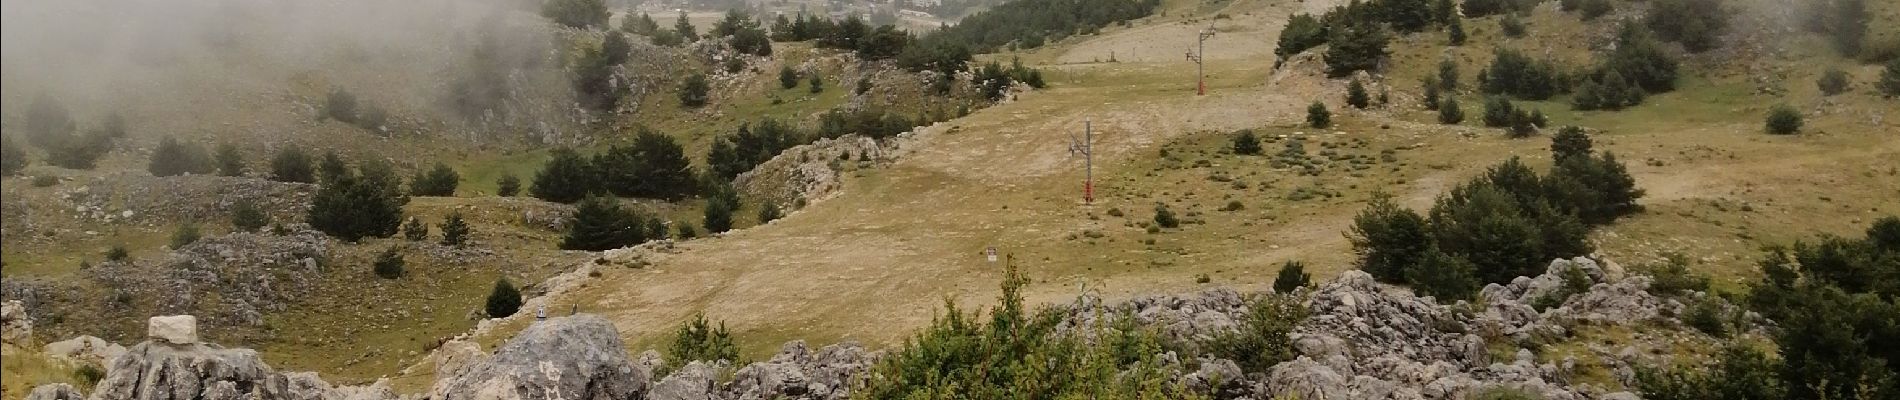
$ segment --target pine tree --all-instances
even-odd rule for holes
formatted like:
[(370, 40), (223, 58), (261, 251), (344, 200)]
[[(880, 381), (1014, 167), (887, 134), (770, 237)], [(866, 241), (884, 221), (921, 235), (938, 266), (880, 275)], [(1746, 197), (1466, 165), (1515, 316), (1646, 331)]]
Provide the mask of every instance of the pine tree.
[(601, 187), (617, 195), (624, 196), (669, 199), (678, 199), (696, 192), (696, 180), (680, 145), (670, 137), (642, 128), (636, 135), (631, 146), (614, 146), (594, 158), (592, 168), (601, 181)]
[(11, 176), (18, 173), (28, 165), (25, 152), (22, 150), (13, 142), (11, 137), (0, 137), (0, 176)]
[(202, 149), (184, 144), (171, 137), (166, 137), (161, 142), (153, 154), (147, 169), (152, 175), (162, 177), (189, 174), (205, 174), (211, 172), (213, 166), (206, 158)]
[(1422, 102), (1427, 110), (1438, 110), (1441, 102), (1440, 85), (1436, 82), (1436, 78), (1427, 77), (1422, 87)]
[(1380, 8), (1385, 12), (1385, 20), (1397, 31), (1403, 33), (1419, 32), (1431, 24), (1435, 17), (1430, 0), (1383, 0)]
[(653, 20), (649, 14), (643, 12), (636, 18), (630, 15), (623, 18), (621, 29), (626, 32), (635, 34), (652, 36), (658, 30), (658, 26), (655, 20)]
[(384, 279), (396, 279), (404, 275), (406, 262), (400, 252), (398, 247), (392, 245), (379, 255), (377, 259), (373, 262), (373, 271), (375, 275)]
[(1500, 96), (1492, 96), (1486, 101), (1483, 119), (1484, 126), (1489, 127), (1509, 127), (1513, 120), (1515, 109), (1507, 98)]
[(497, 195), (503, 197), (512, 197), (517, 195), (520, 190), (520, 181), (514, 174), (506, 174), (497, 179)]
[(595, 175), (588, 161), (571, 148), (557, 148), (551, 152), (551, 158), (536, 175), (530, 190), (532, 196), (547, 201), (561, 203), (570, 203), (581, 200), (596, 189)]
[(241, 153), (233, 144), (226, 143), (218, 146), (215, 157), (217, 166), (217, 171), (220, 176), (232, 177), (243, 176), (245, 167), (243, 162)]
[(1455, 46), (1461, 46), (1465, 44), (1468, 38), (1466, 33), (1462, 26), (1462, 18), (1453, 17), (1448, 28), (1448, 40), (1450, 45)]
[(823, 91), (823, 83), (822, 78), (820, 75), (813, 73), (809, 79), (809, 92), (815, 94)]
[(708, 233), (722, 233), (732, 229), (732, 214), (734, 206), (728, 204), (724, 201), (717, 199), (709, 199), (704, 213), (704, 225)]
[(410, 241), (421, 241), (427, 239), (429, 232), (429, 226), (418, 217), (410, 217), (407, 223), (402, 227), (402, 231), (404, 238)]
[(314, 173), (310, 158), (299, 147), (291, 146), (279, 151), (271, 162), (270, 178), (275, 181), (298, 183), (314, 183), (315, 179)]
[(1234, 154), (1241, 155), (1259, 155), (1263, 150), (1259, 140), (1252, 130), (1243, 130), (1234, 137), (1231, 149)]
[(591, 196), (577, 204), (576, 210), (560, 248), (566, 250), (600, 251), (624, 247), (639, 243), (645, 239), (646, 230), (643, 224), (644, 220), (632, 212), (623, 208), (613, 198), (600, 196)]
[(796, 72), (789, 66), (783, 66), (779, 73), (779, 78), (782, 88), (787, 89), (791, 89), (797, 86), (799, 80)]
[(410, 181), (411, 195), (416, 196), (444, 197), (453, 196), (460, 179), (459, 174), (451, 168), (445, 164), (438, 162), (428, 172), (420, 172)]
[(1408, 266), (1404, 272), (1407, 280), (1420, 295), (1430, 296), (1442, 303), (1449, 303), (1461, 300), (1472, 300), (1479, 288), (1476, 268), (1471, 262), (1446, 253), (1435, 246), (1429, 246), (1422, 253), (1415, 263)]
[(1309, 126), (1316, 129), (1324, 129), (1331, 126), (1331, 114), (1323, 103), (1316, 101), (1308, 107), (1307, 121)]
[(1390, 38), (1377, 24), (1362, 23), (1335, 28), (1329, 41), (1330, 45), (1323, 56), (1328, 68), (1328, 75), (1334, 77), (1343, 77), (1362, 70), (1371, 71), (1376, 69), (1388, 53), (1386, 47)]
[(270, 217), (253, 202), (246, 200), (240, 200), (233, 204), (231, 210), (231, 222), (237, 230), (245, 232), (256, 232), (263, 227), (270, 224)]
[(1587, 156), (1591, 154), (1593, 145), (1592, 141), (1582, 128), (1574, 126), (1567, 126), (1560, 129), (1558, 133), (1552, 137), (1551, 151), (1553, 160), (1561, 161), (1572, 157)]
[(1274, 290), (1278, 293), (1291, 293), (1299, 288), (1307, 286), (1311, 280), (1310, 274), (1304, 272), (1304, 264), (1298, 261), (1288, 261), (1283, 264), (1276, 277), (1273, 283)]
[(339, 179), (344, 176), (350, 175), (350, 170), (348, 164), (334, 151), (326, 151), (322, 158), (318, 163), (316, 170), (319, 184), (327, 185)]
[(459, 211), (455, 211), (450, 213), (445, 219), (441, 226), (443, 237), (440, 243), (447, 246), (461, 247), (466, 244), (468, 239), (471, 234), (471, 229)]
[(1452, 125), (1460, 124), (1464, 120), (1465, 116), (1461, 106), (1453, 96), (1446, 96), (1443, 101), (1438, 107), (1439, 114), (1438, 120), (1441, 124)]
[(681, 104), (689, 108), (695, 108), (703, 106), (707, 103), (708, 99), (709, 85), (704, 75), (700, 74), (695, 74), (686, 78), (683, 82), (679, 90), (679, 97)]
[(1347, 104), (1355, 108), (1363, 109), (1369, 106), (1370, 99), (1365, 87), (1359, 80), (1353, 79), (1348, 85)]
[(1457, 6), (1453, 0), (1435, 0), (1433, 4), (1432, 11), (1435, 22), (1442, 24), (1454, 24), (1461, 18), (1458, 14)]
[(1354, 252), (1358, 257), (1357, 267), (1383, 282), (1398, 283), (1406, 282), (1405, 272), (1409, 266), (1417, 261), (1431, 241), (1425, 219), (1414, 211), (1400, 207), (1394, 202), (1389, 194), (1376, 193), (1369, 205), (1356, 216), (1348, 237)]
[(604, 0), (549, 0), (542, 5), (541, 15), (563, 26), (580, 29), (590, 29), (600, 27), (606, 27), (610, 14)]
[(1441, 61), (1438, 68), (1437, 81), (1445, 91), (1451, 91), (1455, 92), (1460, 85), (1460, 75), (1458, 71), (1458, 64), (1453, 60), (1448, 58)]
[(487, 316), (491, 318), (500, 318), (510, 316), (517, 312), (522, 304), (522, 298), (518, 289), (507, 278), (501, 278), (496, 283), (487, 298), (484, 310)]
[(677, 35), (687, 43), (695, 42), (699, 40), (699, 36), (696, 32), (696, 28), (691, 24), (686, 13), (682, 11), (676, 21), (674, 30)]
[(402, 207), (408, 200), (398, 188), (399, 184), (387, 165), (372, 160), (364, 162), (356, 175), (347, 171), (323, 183), (313, 197), (307, 219), (312, 228), (348, 242), (355, 242), (365, 237), (388, 237), (397, 233), (402, 221)]
[(1893, 97), (1900, 96), (1900, 57), (1896, 57), (1887, 63), (1881, 74), (1880, 79), (1876, 85), (1880, 92), (1889, 97)]

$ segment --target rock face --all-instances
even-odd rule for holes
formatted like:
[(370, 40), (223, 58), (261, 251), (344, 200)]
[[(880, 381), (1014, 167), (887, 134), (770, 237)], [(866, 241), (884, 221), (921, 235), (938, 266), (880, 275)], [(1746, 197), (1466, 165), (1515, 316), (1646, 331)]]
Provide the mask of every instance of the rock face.
[(196, 326), (196, 317), (189, 315), (176, 315), (174, 316), (159, 316), (151, 317), (148, 322), (148, 337), (152, 339), (180, 345), (199, 343)]
[[(176, 345), (149, 340), (134, 346), (107, 366), (106, 375), (97, 385), (89, 400), (234, 400), (238, 399), (305, 400), (350, 398), (348, 394), (363, 391), (359, 389), (340, 390), (319, 379), (313, 374), (278, 374), (262, 361), (254, 350), (246, 349), (229, 349), (203, 344)], [(359, 399), (381, 399), (390, 397), (355, 397)]]
[(56, 383), (39, 386), (35, 388), (27, 395), (26, 400), (81, 400), (85, 398), (80, 392), (68, 384), (62, 383)]
[(329, 238), (303, 224), (290, 224), (286, 235), (239, 233), (204, 238), (162, 257), (128, 262), (102, 263), (83, 273), (101, 286), (125, 298), (149, 299), (158, 307), (153, 310), (136, 309), (134, 305), (147, 302), (128, 302), (114, 307), (135, 308), (124, 310), (131, 315), (191, 314), (199, 317), (199, 322), (219, 326), (257, 326), (263, 323), (265, 313), (282, 311), (313, 288), (322, 271), (321, 262), (329, 251)]
[(632, 398), (644, 390), (649, 377), (630, 363), (619, 335), (611, 323), (596, 316), (583, 314), (537, 322), (504, 345), (494, 356), (464, 367), (458, 375), (439, 379), (432, 391), (434, 399), (537, 399), (612, 400)]
[(734, 187), (751, 198), (765, 199), (776, 204), (788, 212), (800, 205), (814, 203), (830, 197), (842, 188), (842, 173), (848, 168), (867, 168), (891, 162), (909, 150), (908, 144), (922, 128), (879, 141), (858, 135), (849, 135), (833, 139), (821, 139), (809, 144), (792, 147), (735, 178)]
[(91, 336), (82, 336), (71, 339), (52, 343), (45, 346), (44, 351), (46, 355), (102, 366), (110, 362), (127, 351), (125, 347)]
[(24, 304), (18, 300), (8, 300), (0, 305), (0, 342), (11, 343), (25, 343), (32, 335), (32, 320), (27, 314)]

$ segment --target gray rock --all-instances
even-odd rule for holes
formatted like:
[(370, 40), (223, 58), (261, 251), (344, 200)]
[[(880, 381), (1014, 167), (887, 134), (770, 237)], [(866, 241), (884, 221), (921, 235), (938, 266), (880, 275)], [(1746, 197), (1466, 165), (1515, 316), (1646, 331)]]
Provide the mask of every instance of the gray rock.
[(25, 400), (81, 400), (85, 398), (80, 392), (68, 384), (62, 383), (53, 383), (39, 386), (33, 389), (25, 398)]
[(716, 386), (715, 378), (718, 374), (717, 367), (701, 361), (693, 361), (657, 382), (647, 396), (648, 400), (709, 400), (723, 397), (714, 397), (720, 392)]
[(51, 356), (102, 366), (126, 352), (126, 348), (93, 336), (80, 336), (75, 338), (49, 344), (44, 347), (44, 353)]
[(492, 357), (467, 367), (455, 376), (439, 378), (432, 391), (435, 398), (450, 399), (492, 398), (497, 399), (536, 399), (555, 398), (575, 400), (613, 400), (630, 398), (643, 391), (648, 378), (632, 366), (625, 352), (624, 345), (612, 324), (597, 316), (583, 314), (536, 322), (507, 343)]
[(0, 342), (11, 343), (24, 343), (32, 337), (33, 323), (32, 318), (27, 314), (25, 304), (19, 300), (6, 300), (0, 307)]
[(198, 343), (197, 326), (196, 317), (189, 315), (174, 315), (172, 316), (158, 316), (150, 317), (148, 321), (148, 338), (178, 345), (194, 344)]

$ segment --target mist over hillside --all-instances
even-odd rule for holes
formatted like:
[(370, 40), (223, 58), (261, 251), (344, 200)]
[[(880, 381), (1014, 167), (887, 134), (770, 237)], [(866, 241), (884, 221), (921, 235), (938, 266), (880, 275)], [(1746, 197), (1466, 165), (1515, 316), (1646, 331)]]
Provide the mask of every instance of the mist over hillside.
[[(362, 0), (320, 1), (78, 1), (5, 1), (4, 71), (0, 76), (10, 126), (16, 124), (18, 111), (43, 95), (66, 105), (82, 127), (106, 114), (118, 113), (145, 130), (180, 135), (258, 120), (315, 116), (313, 101), (331, 90), (345, 90), (386, 109), (411, 130), (438, 121), (479, 130), (500, 130), (491, 123), (526, 121), (508, 115), (560, 113), (553, 99), (541, 99), (526, 84), (554, 70), (553, 31), (534, 12), (533, 2), (489, 0), (466, 1), (432, 0), (394, 2)], [(221, 113), (216, 110), (254, 110), (262, 113)], [(263, 122), (251, 128), (282, 126)]]

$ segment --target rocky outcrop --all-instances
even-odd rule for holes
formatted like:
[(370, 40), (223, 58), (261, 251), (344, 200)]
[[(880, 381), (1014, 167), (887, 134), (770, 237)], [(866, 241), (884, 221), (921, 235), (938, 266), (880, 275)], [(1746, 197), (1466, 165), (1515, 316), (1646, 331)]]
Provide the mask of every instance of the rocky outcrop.
[(148, 340), (134, 346), (107, 366), (105, 377), (98, 383), (89, 400), (199, 400), (273, 399), (294, 400), (341, 399), (346, 395), (311, 374), (279, 374), (263, 362), (255, 351), (248, 349), (228, 349), (206, 344), (176, 345)]
[[(149, 299), (158, 307), (154, 310), (126, 310), (133, 314), (189, 314), (198, 316), (201, 323), (223, 326), (255, 326), (263, 324), (265, 313), (283, 311), (314, 287), (330, 245), (329, 238), (303, 224), (286, 225), (287, 235), (240, 233), (206, 237), (162, 257), (129, 262), (105, 262), (82, 272), (115, 295), (116, 299)], [(126, 300), (125, 304), (143, 304)]]
[(833, 139), (820, 139), (813, 143), (792, 147), (735, 178), (734, 187), (749, 197), (772, 202), (789, 211), (799, 205), (814, 203), (830, 197), (842, 188), (842, 173), (848, 168), (855, 167), (864, 168), (891, 162), (907, 141), (904, 135), (880, 141), (855, 134)]
[(49, 344), (44, 347), (44, 353), (49, 356), (99, 366), (103, 366), (127, 352), (126, 348), (93, 336), (80, 336), (74, 338)]
[(16, 300), (6, 300), (0, 307), (0, 342), (9, 343), (24, 343), (31, 338), (33, 327), (31, 318), (27, 313), (23, 302)]
[(603, 400), (631, 398), (644, 391), (648, 376), (629, 362), (624, 345), (612, 324), (596, 316), (585, 314), (536, 322), (507, 343), (493, 356), (464, 367), (457, 375), (439, 379), (432, 391), (432, 398), (449, 399), (559, 399)]
[(85, 397), (76, 389), (69, 384), (61, 383), (53, 383), (39, 386), (35, 388), (26, 396), (25, 400), (83, 400)]

